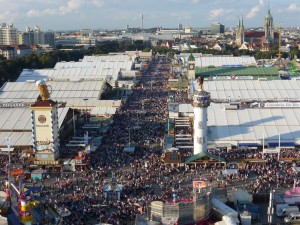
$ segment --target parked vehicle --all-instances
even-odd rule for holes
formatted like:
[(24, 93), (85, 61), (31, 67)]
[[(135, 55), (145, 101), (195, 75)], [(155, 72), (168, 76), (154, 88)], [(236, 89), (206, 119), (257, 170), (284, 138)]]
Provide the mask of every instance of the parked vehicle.
[(300, 213), (291, 213), (289, 216), (284, 218), (284, 222), (286, 223), (299, 224), (300, 222)]
[(277, 207), (276, 212), (276, 214), (278, 217), (282, 217), (287, 216), (292, 213), (299, 213), (299, 208), (296, 206), (288, 206), (290, 205), (282, 207)]

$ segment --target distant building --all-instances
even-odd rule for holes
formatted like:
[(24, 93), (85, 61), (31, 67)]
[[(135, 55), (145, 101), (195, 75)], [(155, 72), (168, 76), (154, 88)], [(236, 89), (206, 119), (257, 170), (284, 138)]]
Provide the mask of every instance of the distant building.
[(91, 29), (81, 29), (80, 31), (80, 35), (83, 37), (92, 37), (93, 35), (93, 30)]
[(220, 22), (214, 22), (216, 23), (212, 23), (211, 26), (211, 33), (213, 34), (224, 33), (225, 31), (225, 25), (218, 23)]
[(8, 59), (12, 59), (16, 57), (16, 52), (14, 47), (9, 46), (5, 45), (1, 45), (0, 48), (0, 55), (1, 55), (7, 59), (10, 60)]
[(44, 32), (44, 44), (47, 45), (51, 46), (53, 48), (57, 47), (55, 45), (55, 36), (53, 32)]
[(37, 25), (36, 27), (35, 25), (34, 32), (34, 43), (32, 44), (44, 44), (44, 34)]
[(183, 30), (183, 25), (180, 23), (178, 28), (180, 32), (181, 31)]
[(52, 32), (44, 32), (37, 26), (36, 25), (34, 29), (29, 28), (31, 27), (26, 27), (25, 32), (22, 32), (18, 33), (18, 43), (21, 44), (29, 46), (34, 45), (49, 45), (53, 48), (55, 48), (55, 40), (54, 33)]
[(191, 27), (190, 26), (186, 26), (184, 32), (184, 33), (188, 34), (191, 33)]
[(80, 40), (75, 37), (61, 37), (58, 39), (56, 39), (56, 46), (68, 47), (72, 46), (70, 47), (73, 47), (80, 44)]
[[(18, 43), (20, 44), (29, 46), (33, 44), (34, 42), (34, 33), (29, 30), (30, 31), (27, 31), (18, 33)], [(27, 28), (29, 29), (27, 26), (26, 30)]]
[(239, 47), (240, 46), (244, 43), (245, 40), (244, 39), (244, 28), (243, 19), (241, 20), (239, 20), (237, 29), (236, 34), (236, 43)]
[(244, 50), (255, 51), (259, 49), (255, 44), (251, 43), (250, 44), (246, 42), (244, 42), (239, 48), (239, 50)]
[(244, 41), (250, 43), (262, 43), (264, 39), (264, 32), (262, 31), (248, 31), (244, 32)]
[(5, 23), (1, 24), (0, 25), (0, 45), (14, 45), (18, 43), (17, 38), (17, 28), (14, 27), (13, 24), (8, 25)]
[(267, 14), (265, 17), (264, 27), (264, 31), (245, 31), (243, 20), (239, 20), (238, 25), (236, 32), (236, 43), (239, 47), (245, 42), (250, 43), (254, 43), (263, 47), (263, 51), (267, 51), (264, 45), (262, 44), (268, 44), (269, 47), (273, 45), (278, 43), (279, 35), (277, 32), (274, 32), (274, 27), (273, 18), (271, 14), (269, 9)]
[(265, 33), (265, 41), (270, 44), (270, 43), (274, 43), (274, 27), (273, 18), (270, 12), (270, 9), (268, 9), (268, 12), (266, 16), (265, 17), (264, 29)]
[(21, 57), (32, 54), (32, 50), (29, 46), (25, 45), (16, 45), (15, 44), (14, 49), (15, 47), (16, 57)]

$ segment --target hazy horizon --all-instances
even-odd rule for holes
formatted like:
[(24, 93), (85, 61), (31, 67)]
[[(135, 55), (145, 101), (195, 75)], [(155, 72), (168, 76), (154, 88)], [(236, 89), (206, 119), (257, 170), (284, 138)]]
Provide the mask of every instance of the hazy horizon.
[[(208, 2), (205, 0), (165, 0), (161, 1), (155, 0), (150, 1), (144, 0), (129, 0), (125, 1), (117, 0), (33, 0), (18, 0), (14, 1), (0, 0), (2, 4), (0, 12), (0, 22), (13, 23), (20, 30), (24, 30), (27, 26), (32, 28), (37, 24), (43, 31), (50, 30), (60, 31), (65, 30), (79, 30), (83, 28), (100, 29), (125, 29), (126, 26), (133, 27), (142, 27), (142, 22), (141, 15), (143, 15), (143, 24), (144, 28), (165, 27), (176, 28), (180, 22), (184, 27), (190, 25), (192, 28), (209, 27), (212, 22), (219, 22), (225, 25), (225, 27), (236, 27), (238, 22), (239, 18), (243, 18), (245, 27), (262, 27), (264, 22), (264, 18), (269, 8), (267, 0), (213, 0)], [(295, 19), (300, 11), (300, 2), (293, 0), (271, 0), (270, 5), (271, 13), (274, 19), (274, 24), (277, 28), (281, 22), (283, 27), (297, 27), (300, 25), (299, 20)]]

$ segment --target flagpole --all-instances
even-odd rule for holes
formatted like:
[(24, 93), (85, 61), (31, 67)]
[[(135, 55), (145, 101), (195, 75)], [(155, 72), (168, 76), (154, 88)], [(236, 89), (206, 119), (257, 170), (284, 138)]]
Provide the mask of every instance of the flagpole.
[(278, 155), (278, 162), (280, 158), (281, 146), (281, 140), (280, 131), (279, 134), (279, 148), (278, 152), (279, 150)]
[(265, 150), (265, 144), (264, 135), (264, 131), (263, 133), (263, 151), (262, 158), (263, 158)]

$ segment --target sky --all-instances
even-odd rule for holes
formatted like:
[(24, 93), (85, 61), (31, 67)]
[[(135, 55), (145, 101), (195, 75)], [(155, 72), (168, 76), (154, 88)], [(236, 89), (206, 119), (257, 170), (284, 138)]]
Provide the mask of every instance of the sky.
[(100, 29), (125, 29), (126, 25), (130, 27), (141, 27), (141, 15), (143, 15), (144, 21), (144, 28), (158, 27), (169, 28), (176, 28), (180, 22), (184, 27), (188, 25), (195, 28), (204, 27), (210, 27), (211, 22), (219, 22), (226, 25), (224, 27), (236, 27), (239, 18), (243, 18), (245, 27), (263, 27), (264, 18), (270, 5), (271, 13), (274, 19), (275, 28), (280, 22), (283, 27), (296, 27), (300, 26), (299, 14), (300, 12), (300, 0), (191, 0), (0, 0), (0, 22), (12, 23), (21, 31), (28, 27), (32, 28), (36, 25), (40, 27), (42, 31), (53, 30), (78, 30), (83, 28)]

